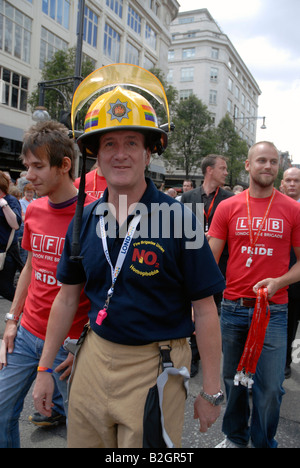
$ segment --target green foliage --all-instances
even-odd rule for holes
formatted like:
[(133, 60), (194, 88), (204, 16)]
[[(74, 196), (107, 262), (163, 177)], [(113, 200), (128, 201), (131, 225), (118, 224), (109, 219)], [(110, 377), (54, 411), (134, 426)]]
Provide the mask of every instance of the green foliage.
[[(74, 76), (76, 56), (76, 48), (69, 48), (71, 49), (57, 51), (51, 60), (45, 63), (42, 72), (41, 81), (47, 81), (70, 77)], [(60, 93), (54, 90), (46, 90), (45, 95), (45, 100), (44, 105), (47, 109), (51, 117), (56, 120), (60, 120), (60, 116), (61, 110), (70, 110), (71, 106), (74, 89), (74, 84), (71, 79), (71, 83), (57, 87), (61, 93), (65, 96), (66, 100), (69, 104), (69, 109), (66, 109), (66, 103), (60, 94)], [(92, 61), (87, 60), (82, 63), (82, 70), (81, 74), (83, 78), (89, 75), (94, 69)], [(32, 113), (38, 105), (39, 101), (39, 92), (38, 87), (31, 95), (28, 101), (31, 107)]]
[(226, 156), (228, 159), (228, 182), (230, 186), (235, 185), (244, 166), (248, 151), (248, 147), (245, 141), (240, 138), (236, 132), (231, 118), (227, 115), (222, 119), (217, 127), (213, 127), (213, 121), (207, 107), (196, 96), (192, 95), (189, 99), (180, 102), (175, 109), (174, 121), (175, 125), (175, 131), (170, 140), (170, 145), (164, 155), (167, 165), (183, 169), (185, 173), (186, 178), (192, 176), (201, 165), (202, 160), (206, 155), (214, 153)]
[(175, 125), (175, 130), (170, 139), (169, 147), (164, 156), (167, 161), (172, 164), (183, 169), (187, 177), (200, 166), (202, 158), (212, 146), (209, 138), (212, 120), (207, 108), (195, 95), (191, 95), (187, 100), (181, 101), (174, 107), (174, 116), (173, 120)]
[(236, 184), (240, 174), (244, 169), (245, 160), (246, 160), (248, 152), (248, 146), (246, 142), (240, 138), (234, 128), (234, 124), (228, 114), (220, 121), (220, 123), (214, 132), (215, 146), (215, 152), (223, 155), (228, 158), (227, 164), (228, 170), (228, 183), (231, 187)]

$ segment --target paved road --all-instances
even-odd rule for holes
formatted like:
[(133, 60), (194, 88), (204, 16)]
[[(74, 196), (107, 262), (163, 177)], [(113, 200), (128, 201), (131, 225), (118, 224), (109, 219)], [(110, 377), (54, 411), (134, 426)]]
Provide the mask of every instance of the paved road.
[[(280, 422), (277, 434), (277, 438), (280, 448), (300, 448), (300, 407), (299, 403), (300, 387), (300, 364), (292, 364), (292, 377), (284, 382), (284, 386), (286, 393), (283, 400)], [(222, 413), (220, 418), (207, 434), (200, 434), (198, 428), (198, 422), (193, 419), (193, 404), (202, 382), (201, 368), (199, 374), (190, 381), (190, 390), (186, 406), (186, 414), (182, 447), (185, 448), (211, 448), (223, 440), (223, 435), (221, 431), (222, 419), (224, 412), (224, 408), (222, 408)], [(31, 395), (29, 394), (25, 402), (24, 409), (21, 415), (20, 423), (21, 443), (22, 448), (66, 448), (66, 430), (65, 426), (60, 426), (56, 428), (48, 429), (37, 428), (28, 421), (28, 416), (34, 412)], [(4, 330), (4, 315), (9, 309), (10, 303), (0, 297), (0, 339), (2, 338)], [(299, 339), (299, 352), (296, 357), (300, 358), (300, 330), (299, 328), (297, 339)]]

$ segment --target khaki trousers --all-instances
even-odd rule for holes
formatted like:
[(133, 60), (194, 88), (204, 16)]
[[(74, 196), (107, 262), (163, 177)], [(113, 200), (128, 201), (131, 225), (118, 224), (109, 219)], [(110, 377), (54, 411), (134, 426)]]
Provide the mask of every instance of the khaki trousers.
[[(78, 357), (70, 391), (68, 418), (68, 448), (141, 448), (143, 439), (143, 421), (144, 407), (149, 388), (155, 385), (157, 377), (160, 372), (159, 363), (159, 351), (157, 343), (143, 346), (125, 346), (110, 342), (101, 338), (91, 330), (87, 336)], [(170, 376), (164, 391), (163, 411), (165, 422), (165, 429), (176, 447), (180, 447), (185, 407), (186, 393), (181, 376)], [(175, 367), (179, 368), (185, 365), (189, 370), (191, 359), (190, 346), (185, 338), (169, 342), (172, 348), (171, 357)]]

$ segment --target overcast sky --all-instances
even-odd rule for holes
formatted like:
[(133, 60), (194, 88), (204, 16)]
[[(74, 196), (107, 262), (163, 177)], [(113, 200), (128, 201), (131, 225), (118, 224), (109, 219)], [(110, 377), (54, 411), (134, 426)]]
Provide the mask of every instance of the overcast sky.
[(288, 151), (293, 158), (293, 162), (300, 164), (300, 42), (300, 0), (239, 0), (178, 0), (181, 6), (180, 11), (207, 8), (221, 29), (229, 38), (257, 82), (262, 92), (259, 101), (258, 116), (266, 116), (266, 122), (267, 130), (260, 130), (262, 120), (257, 120), (257, 141), (264, 140), (273, 141), (280, 151)]

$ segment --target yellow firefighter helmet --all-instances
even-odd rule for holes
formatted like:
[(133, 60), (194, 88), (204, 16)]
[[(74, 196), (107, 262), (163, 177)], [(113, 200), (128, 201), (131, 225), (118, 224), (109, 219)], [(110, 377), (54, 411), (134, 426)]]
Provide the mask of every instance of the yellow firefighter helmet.
[[(77, 113), (94, 95), (103, 92), (91, 105), (85, 118), (84, 133), (78, 138), (77, 142), (81, 150), (85, 148), (96, 156), (98, 149), (101, 134), (117, 130), (133, 130), (141, 132), (146, 136), (146, 143), (153, 153), (161, 154), (167, 148), (168, 138), (165, 129), (170, 130), (170, 120), (168, 104), (164, 89), (161, 83), (152, 73), (138, 66), (127, 64), (113, 64), (98, 69), (86, 78), (79, 86), (74, 94), (71, 115), (71, 119), (73, 130)], [(140, 93), (123, 88), (127, 86), (133, 87), (147, 92), (155, 98), (165, 108), (169, 122), (163, 129), (158, 126), (156, 113), (151, 104)]]
[(155, 111), (149, 102), (140, 94), (118, 86), (113, 90), (105, 93), (96, 99), (90, 107), (85, 119), (84, 130), (84, 134), (76, 141), (81, 149), (83, 144), (96, 156), (99, 145), (99, 137), (104, 133), (117, 130), (131, 130), (138, 131), (144, 134), (148, 145), (152, 152), (158, 152), (160, 155), (167, 146), (168, 141), (166, 132), (162, 130), (158, 127), (157, 118)]

